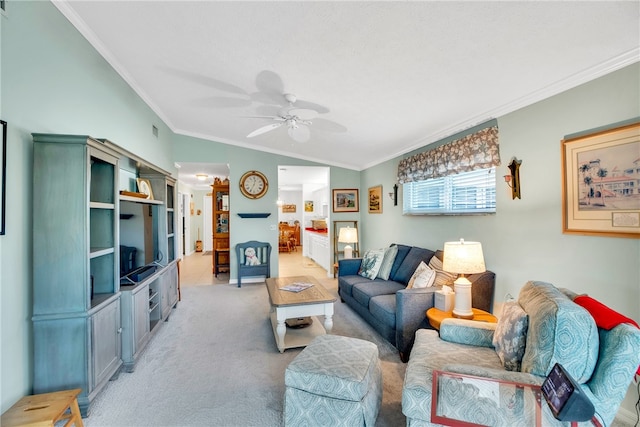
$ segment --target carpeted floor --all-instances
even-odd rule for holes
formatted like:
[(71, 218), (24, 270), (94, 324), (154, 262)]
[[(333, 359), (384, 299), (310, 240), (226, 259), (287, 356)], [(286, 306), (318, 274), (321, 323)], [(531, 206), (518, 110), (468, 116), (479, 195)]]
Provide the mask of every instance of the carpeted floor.
[[(169, 319), (157, 332), (141, 357), (133, 373), (122, 373), (104, 389), (92, 403), (90, 416), (84, 420), (87, 427), (108, 426), (281, 426), (284, 390), (284, 372), (288, 364), (302, 349), (290, 349), (281, 354), (277, 349), (268, 316), (269, 310), (268, 296), (265, 285), (253, 283), (238, 289), (235, 285), (191, 286), (182, 288), (182, 300)], [(333, 334), (362, 338), (375, 343), (379, 349), (384, 381), (383, 402), (376, 426), (400, 426), (405, 424), (405, 418), (401, 412), (401, 390), (406, 365), (401, 362), (395, 349), (338, 299), (335, 304)], [(321, 282), (333, 293), (337, 295), (336, 280), (324, 278)]]

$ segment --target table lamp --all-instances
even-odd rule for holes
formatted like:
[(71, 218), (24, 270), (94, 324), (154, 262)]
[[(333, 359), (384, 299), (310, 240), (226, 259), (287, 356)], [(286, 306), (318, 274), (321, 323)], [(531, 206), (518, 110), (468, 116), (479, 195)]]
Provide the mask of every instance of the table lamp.
[(344, 227), (339, 230), (338, 242), (348, 244), (344, 248), (344, 258), (347, 259), (353, 258), (353, 248), (349, 244), (353, 243), (357, 243), (358, 241), (357, 228)]
[(444, 245), (443, 270), (460, 275), (454, 282), (455, 296), (455, 301), (453, 313), (454, 317), (469, 319), (473, 319), (472, 302), (471, 283), (464, 275), (469, 274), (480, 273), (486, 271), (483, 255), (481, 243), (477, 242), (465, 242), (463, 238), (458, 242), (446, 242)]

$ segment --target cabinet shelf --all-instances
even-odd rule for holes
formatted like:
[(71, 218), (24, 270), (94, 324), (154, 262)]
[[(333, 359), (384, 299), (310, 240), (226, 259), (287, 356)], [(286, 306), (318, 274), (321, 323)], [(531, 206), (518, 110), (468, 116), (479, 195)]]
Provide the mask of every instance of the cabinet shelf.
[(164, 204), (164, 202), (160, 200), (156, 200), (144, 199), (136, 197), (121, 195), (119, 197), (120, 202), (121, 201), (126, 201), (143, 204), (162, 205)]
[(91, 248), (90, 251), (90, 258), (95, 258), (109, 254), (111, 254), (115, 252), (114, 248), (112, 247), (109, 247), (105, 248)]
[(88, 206), (92, 209), (104, 209), (111, 210), (115, 209), (115, 205), (112, 203), (94, 202), (90, 202)]

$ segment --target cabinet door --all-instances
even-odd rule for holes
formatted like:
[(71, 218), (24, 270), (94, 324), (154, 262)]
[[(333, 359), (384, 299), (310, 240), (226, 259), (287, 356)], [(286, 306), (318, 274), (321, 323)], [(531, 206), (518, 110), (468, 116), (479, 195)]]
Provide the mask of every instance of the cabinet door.
[(91, 347), (92, 353), (91, 357), (92, 365), (93, 388), (99, 387), (100, 384), (107, 381), (118, 369), (122, 363), (121, 356), (120, 301), (116, 300), (112, 303), (107, 305), (91, 316)]
[(143, 346), (145, 341), (147, 340), (150, 329), (149, 316), (149, 295), (148, 286), (144, 286), (142, 291), (138, 292), (134, 295), (134, 310), (133, 314), (134, 322), (133, 328), (134, 332), (134, 348), (133, 354), (137, 354)]

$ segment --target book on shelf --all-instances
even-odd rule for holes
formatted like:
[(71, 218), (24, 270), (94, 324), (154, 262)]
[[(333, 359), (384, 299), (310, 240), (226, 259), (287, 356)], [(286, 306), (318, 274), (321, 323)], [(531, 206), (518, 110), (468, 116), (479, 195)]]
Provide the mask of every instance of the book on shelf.
[(299, 292), (313, 286), (313, 284), (312, 283), (304, 282), (295, 282), (280, 288), (282, 290), (293, 292)]

